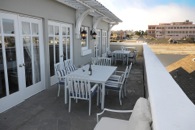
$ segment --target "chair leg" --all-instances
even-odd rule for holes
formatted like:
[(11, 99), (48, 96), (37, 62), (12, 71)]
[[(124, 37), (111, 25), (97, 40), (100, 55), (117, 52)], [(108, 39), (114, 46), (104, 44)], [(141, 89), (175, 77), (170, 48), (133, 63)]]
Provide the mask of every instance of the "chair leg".
[(127, 95), (127, 91), (126, 84), (127, 86), (127, 81), (125, 81), (124, 90), (124, 94), (125, 98)]
[(69, 113), (71, 110), (71, 98), (69, 96)]
[(100, 95), (100, 90), (98, 85), (97, 96), (97, 106), (99, 106), (99, 98), (100, 100), (99, 96), (100, 97), (99, 93)]
[(60, 93), (60, 84), (58, 82), (58, 92), (57, 96), (59, 97)]
[(91, 113), (91, 97), (89, 100), (89, 117)]
[(119, 100), (121, 106), (122, 104), (122, 100), (121, 98), (122, 94), (121, 96), (122, 91), (119, 91)]
[(65, 104), (67, 104), (67, 102), (69, 95), (68, 97), (69, 92), (68, 94), (68, 88), (65, 87), (64, 90), (65, 100)]

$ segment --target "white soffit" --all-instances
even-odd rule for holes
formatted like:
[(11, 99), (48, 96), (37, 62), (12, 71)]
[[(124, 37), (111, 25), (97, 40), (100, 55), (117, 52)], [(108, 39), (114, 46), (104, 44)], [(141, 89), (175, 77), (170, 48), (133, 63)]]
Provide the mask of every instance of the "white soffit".
[(98, 1), (94, 0), (57, 0), (57, 1), (73, 8), (80, 11), (84, 11), (90, 9), (94, 9), (95, 11), (90, 13), (91, 16), (98, 17), (104, 17), (104, 19), (103, 20), (110, 23), (115, 23), (122, 22), (122, 20), (121, 20), (115, 15), (100, 3)]

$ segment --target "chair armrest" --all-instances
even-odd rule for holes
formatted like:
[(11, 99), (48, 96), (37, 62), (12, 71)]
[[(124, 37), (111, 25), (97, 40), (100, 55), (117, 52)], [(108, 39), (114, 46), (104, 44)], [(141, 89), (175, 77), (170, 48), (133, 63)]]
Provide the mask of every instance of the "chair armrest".
[(124, 73), (124, 71), (115, 71), (115, 73)]
[(122, 71), (118, 71), (118, 70), (113, 73), (118, 74), (116, 73), (120, 74), (124, 74), (126, 72)]
[(99, 122), (99, 116), (101, 115), (106, 111), (118, 113), (132, 113), (134, 111), (132, 110), (118, 110), (112, 109), (104, 108), (102, 112), (98, 113), (97, 113), (96, 117), (97, 115), (97, 122)]
[(91, 92), (95, 91), (95, 90), (98, 86), (98, 84), (96, 84), (91, 88)]

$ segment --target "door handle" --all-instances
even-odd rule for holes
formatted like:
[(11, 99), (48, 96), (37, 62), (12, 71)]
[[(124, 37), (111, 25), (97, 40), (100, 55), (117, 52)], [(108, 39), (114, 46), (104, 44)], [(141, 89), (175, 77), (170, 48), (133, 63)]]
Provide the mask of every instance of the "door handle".
[(64, 55), (59, 56), (62, 57), (64, 57)]
[(23, 64), (20, 64), (19, 67), (23, 67)]

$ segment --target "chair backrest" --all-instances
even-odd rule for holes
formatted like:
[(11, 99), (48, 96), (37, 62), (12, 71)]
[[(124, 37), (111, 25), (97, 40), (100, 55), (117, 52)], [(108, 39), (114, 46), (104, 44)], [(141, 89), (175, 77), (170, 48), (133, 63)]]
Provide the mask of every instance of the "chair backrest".
[(68, 60), (64, 60), (64, 66), (67, 67), (73, 65), (72, 60), (70, 59), (66, 59)]
[(120, 53), (113, 53), (113, 58), (114, 60), (118, 60), (122, 61), (124, 57), (124, 54)]
[(89, 78), (89, 77), (72, 76), (71, 76), (67, 76), (66, 80), (68, 85), (69, 91), (70, 98), (71, 97), (78, 99), (86, 99), (86, 100), (90, 98), (91, 98), (90, 90), (91, 88)]
[(69, 74), (70, 73), (76, 70), (77, 68), (73, 63), (71, 59), (68, 59), (64, 61), (64, 66), (67, 71), (68, 69)]
[(68, 71), (64, 69), (56, 71), (56, 74), (59, 81), (64, 81), (64, 77), (68, 74)]
[(98, 59), (97, 57), (91, 57), (91, 63), (94, 65), (96, 65), (96, 63)]
[(78, 68), (74, 65), (69, 65), (71, 66), (67, 66), (66, 68), (68, 71), (68, 73), (70, 73), (76, 70)]
[(98, 58), (96, 62), (96, 65), (109, 66), (111, 66), (111, 58), (99, 57)]
[(151, 127), (150, 126), (152, 122), (152, 117), (150, 107), (149, 101), (146, 99), (141, 97), (137, 100), (132, 113), (129, 120), (129, 126), (128, 128), (132, 130), (151, 130)]
[(102, 56), (103, 57), (107, 57), (107, 53), (103, 53)]
[(56, 75), (58, 70), (59, 72), (61, 70), (60, 65), (60, 63), (56, 63), (57, 64), (54, 64), (55, 73)]
[(123, 77), (121, 77), (121, 84), (124, 84), (126, 78), (128, 73), (128, 66), (126, 66), (126, 68), (124, 72)]

